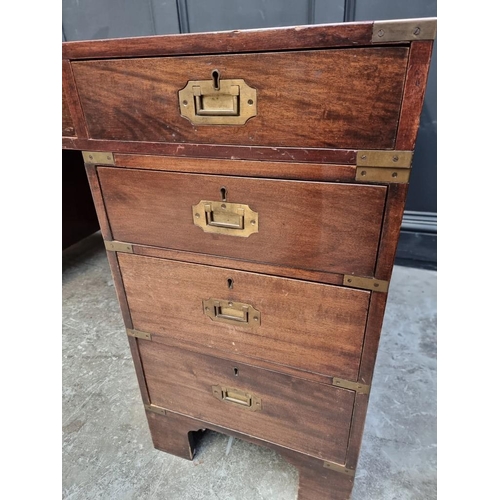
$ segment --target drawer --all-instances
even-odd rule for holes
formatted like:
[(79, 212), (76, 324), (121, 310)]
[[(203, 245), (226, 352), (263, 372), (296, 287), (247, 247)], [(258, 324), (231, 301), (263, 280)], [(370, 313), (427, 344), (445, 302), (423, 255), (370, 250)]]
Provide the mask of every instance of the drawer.
[(304, 380), (247, 365), (240, 364), (147, 341), (138, 342), (151, 404), (225, 427), (329, 461), (343, 463), (345, 459), (354, 404), (354, 392)]
[[(90, 138), (121, 141), (280, 146), (322, 148), (391, 149), (395, 143), (408, 58), (408, 47), (366, 47), (358, 48), (246, 54), (118, 59), (73, 62), (72, 67)], [(212, 86), (214, 70), (219, 70), (219, 91)], [(181, 115), (181, 111), (195, 113), (194, 121)], [(189, 94), (178, 97), (183, 88)], [(210, 113), (208, 119), (197, 113)], [(241, 124), (247, 115), (252, 117)]]
[(357, 380), (358, 371), (363, 342), (370, 292), (366, 291), (194, 264), (121, 253), (118, 258), (134, 329), (153, 334), (153, 338), (175, 338), (191, 343), (201, 344), (207, 348), (234, 353), (329, 376)]
[[(120, 241), (240, 259), (274, 265), (335, 273), (370, 276), (374, 273), (387, 188), (385, 186), (245, 178), (238, 177), (164, 172), (106, 167), (99, 167), (97, 170), (113, 238)], [(199, 227), (206, 220), (216, 226), (233, 222), (238, 228), (214, 233), (214, 226)], [(227, 202), (226, 212), (232, 212), (226, 221), (221, 203), (224, 197)], [(239, 205), (245, 205), (245, 214), (239, 219)], [(210, 201), (212, 209), (205, 208)]]

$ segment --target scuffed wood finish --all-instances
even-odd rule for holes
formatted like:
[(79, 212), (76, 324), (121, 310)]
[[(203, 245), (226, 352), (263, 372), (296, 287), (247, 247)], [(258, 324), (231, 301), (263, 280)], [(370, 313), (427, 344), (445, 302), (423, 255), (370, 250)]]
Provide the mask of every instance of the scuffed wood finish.
[(297, 500), (349, 500), (353, 484), (353, 477), (325, 468), (324, 461), (307, 455), (297, 453), (292, 450), (214, 424), (168, 411), (163, 415), (147, 412), (148, 421), (155, 448), (188, 459), (192, 459), (203, 436), (202, 430), (208, 429), (256, 444), (270, 448), (281, 454), (283, 458), (297, 468), (299, 473), (299, 490)]
[(287, 162), (322, 163), (356, 165), (356, 151), (350, 150), (326, 149), (294, 148), (286, 148), (251, 146), (182, 143), (184, 144), (152, 142), (108, 141), (63, 137), (62, 142), (64, 148), (91, 151), (116, 152), (120, 153), (154, 155), (161, 155), (181, 157), (214, 158), (230, 158), (234, 160), (249, 160)]
[(276, 266), (250, 262), (243, 260), (237, 260), (233, 258), (220, 257), (183, 251), (172, 250), (139, 245), (132, 245), (133, 253), (140, 255), (193, 263), (221, 267), (238, 270), (269, 274), (281, 277), (286, 277), (335, 285), (342, 285), (344, 275), (340, 274), (326, 273), (282, 266)]
[(401, 111), (400, 121), (396, 143), (396, 149), (403, 150), (414, 150), (420, 121), (421, 112), (424, 100), (427, 81), (432, 53), (433, 41), (416, 41), (411, 44), (406, 81)]
[[(74, 133), (71, 135), (75, 135), (81, 139), (86, 139), (88, 136), (85, 121), (80, 103), (72, 69), (69, 61), (63, 60), (62, 64), (63, 102), (63, 110), (64, 108), (64, 99), (66, 99), (66, 103), (71, 121), (74, 127)], [(63, 113), (63, 119), (64, 117), (64, 111)]]
[[(407, 61), (408, 49), (403, 47), (383, 48), (355, 48), (348, 50), (334, 50), (165, 58), (127, 59), (75, 62), (72, 66), (90, 136), (94, 139), (133, 141), (254, 145), (323, 148), (338, 148), (381, 149), (394, 148)], [(210, 80), (213, 68), (219, 69), (222, 79), (240, 78), (257, 91), (257, 115), (241, 126), (194, 126), (179, 113), (178, 91), (185, 87), (187, 80)]]
[[(382, 186), (320, 183), (173, 173), (98, 167), (98, 174), (114, 239), (126, 242), (208, 254), (309, 270), (369, 276), (373, 275), (381, 225), (386, 188)], [(227, 188), (227, 202), (246, 204), (259, 214), (259, 232), (251, 235), (247, 238), (207, 233), (193, 223), (192, 207), (202, 200), (221, 201), (221, 187)]]
[(155, 342), (166, 345), (188, 350), (196, 353), (207, 354), (214, 357), (252, 365), (258, 367), (290, 375), (296, 378), (300, 378), (328, 385), (332, 385), (332, 377), (312, 372), (308, 372), (281, 364), (278, 365), (275, 363), (253, 357), (246, 356), (245, 354), (219, 350), (213, 347), (199, 343), (195, 343), (191, 340), (184, 340), (170, 336), (151, 334), (151, 338)]
[(159, 170), (175, 172), (212, 174), (253, 177), (273, 178), (295, 180), (305, 180), (339, 182), (354, 182), (356, 174), (356, 167), (347, 165), (316, 164), (253, 161), (170, 157), (160, 156), (115, 154), (115, 165), (122, 167), (151, 170)]
[(75, 136), (75, 131), (72, 119), (70, 113), (67, 99), (66, 94), (63, 87), (62, 92), (62, 136)]
[(390, 281), (394, 264), (403, 216), (408, 189), (408, 184), (392, 184), (388, 185), (387, 200), (384, 213), (384, 218), (375, 273), (375, 278)]
[(319, 48), (345, 47), (371, 44), (373, 22), (360, 22), (318, 26), (304, 26), (250, 30), (240, 30), (212, 33), (203, 33), (148, 37), (71, 42), (62, 43), (62, 58), (73, 59), (121, 58), (195, 54), (234, 53)]
[[(344, 463), (354, 400), (354, 392), (310, 382), (242, 364), (237, 364), (238, 376), (234, 375), (234, 362), (214, 358), (147, 341), (138, 341), (152, 404), (186, 415), (238, 431), (321, 459)], [(262, 399), (262, 411), (251, 411), (240, 406), (218, 400), (212, 394), (212, 385), (219, 385), (247, 391)]]
[[(210, 348), (237, 353), (312, 372), (353, 380), (357, 379), (370, 292), (238, 271), (120, 253), (119, 261), (126, 293), (134, 326), (138, 330), (200, 344)], [(203, 300), (211, 298), (250, 304), (261, 313), (261, 325), (253, 328), (227, 324), (212, 320), (203, 311)], [(227, 279), (233, 279), (233, 289), (228, 288)]]

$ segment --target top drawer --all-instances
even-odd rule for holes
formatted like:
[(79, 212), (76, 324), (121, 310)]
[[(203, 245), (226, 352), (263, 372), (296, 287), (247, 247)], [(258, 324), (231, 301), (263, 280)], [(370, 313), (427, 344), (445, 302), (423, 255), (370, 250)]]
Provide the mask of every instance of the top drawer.
[[(402, 99), (409, 50), (403, 47), (358, 48), (246, 54), (101, 60), (73, 62), (72, 66), (90, 138), (103, 140), (242, 145), (278, 146), (320, 148), (389, 149), (394, 147)], [(226, 116), (230, 124), (193, 124), (191, 120), (181, 115), (182, 106), (203, 117), (194, 121), (225, 121), (212, 118), (217, 115)], [(193, 87), (201, 88), (196, 82), (205, 81), (211, 86), (215, 69), (220, 76), (220, 89), (203, 99), (203, 89), (192, 91)], [(234, 124), (238, 115), (251, 116), (244, 124)], [(245, 85), (256, 91), (245, 94)], [(184, 88), (188, 89), (187, 94), (178, 94)]]

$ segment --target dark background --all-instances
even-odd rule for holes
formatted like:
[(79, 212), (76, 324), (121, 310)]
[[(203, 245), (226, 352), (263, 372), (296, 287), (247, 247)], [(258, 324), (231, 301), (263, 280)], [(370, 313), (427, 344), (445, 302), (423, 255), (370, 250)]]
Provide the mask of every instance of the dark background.
[[(415, 0), (409, 1), (391, 0), (63, 0), (62, 18), (63, 22), (62, 33), (63, 41), (83, 40), (164, 34), (313, 24), (436, 16), (436, 0)], [(417, 141), (410, 186), (397, 257), (397, 263), (421, 267), (436, 268), (437, 218), (436, 182), (437, 124), (436, 87), (436, 50), (435, 46)], [(70, 161), (67, 154), (62, 163)]]

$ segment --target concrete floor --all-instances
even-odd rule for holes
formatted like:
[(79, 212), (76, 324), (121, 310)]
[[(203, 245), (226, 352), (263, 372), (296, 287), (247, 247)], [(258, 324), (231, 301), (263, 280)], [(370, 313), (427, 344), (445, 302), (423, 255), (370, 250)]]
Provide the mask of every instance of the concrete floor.
[[(125, 333), (100, 235), (96, 234), (63, 255), (63, 498), (75, 500), (107, 499), (218, 500), (291, 500), (296, 499), (298, 480), (297, 471), (272, 451), (210, 432), (204, 438), (193, 463), (155, 450), (152, 445)], [(428, 500), (436, 498), (436, 272), (395, 267), (370, 402), (361, 455), (352, 500)]]

